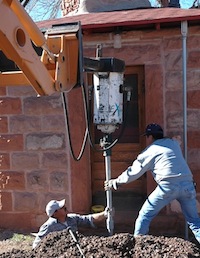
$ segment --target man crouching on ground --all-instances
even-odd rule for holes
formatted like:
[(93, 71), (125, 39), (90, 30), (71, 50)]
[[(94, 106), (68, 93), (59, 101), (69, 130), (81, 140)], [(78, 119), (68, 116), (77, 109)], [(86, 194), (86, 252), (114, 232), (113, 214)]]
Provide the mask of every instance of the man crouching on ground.
[(40, 228), (35, 239), (33, 243), (33, 248), (35, 248), (41, 240), (43, 238), (48, 234), (51, 232), (60, 231), (69, 228), (75, 233), (78, 231), (78, 227), (80, 226), (84, 226), (95, 227), (95, 223), (97, 223), (106, 219), (107, 217), (107, 209), (105, 209), (105, 211), (98, 213), (83, 215), (73, 213), (69, 213), (65, 204), (65, 199), (64, 199), (60, 201), (54, 200), (52, 200), (47, 204), (46, 209), (46, 213), (49, 218), (48, 219)]

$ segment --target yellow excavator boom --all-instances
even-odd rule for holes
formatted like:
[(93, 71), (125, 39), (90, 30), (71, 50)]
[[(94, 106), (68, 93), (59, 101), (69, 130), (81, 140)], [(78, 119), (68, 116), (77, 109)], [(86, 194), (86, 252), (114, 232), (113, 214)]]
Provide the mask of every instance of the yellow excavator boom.
[[(77, 31), (79, 28), (74, 31), (61, 32), (62, 34), (58, 32), (44, 35), (43, 34), (32, 20), (18, 0), (0, 0), (0, 50), (5, 54), (7, 58), (13, 61), (18, 66), (21, 71), (4, 72), (0, 73), (0, 86), (13, 85), (31, 84), (39, 95), (50, 95), (58, 91), (67, 91), (72, 89), (77, 83), (79, 52), (80, 45)], [(37, 47), (42, 47), (43, 49), (42, 58), (38, 55), (33, 47), (33, 43)]]

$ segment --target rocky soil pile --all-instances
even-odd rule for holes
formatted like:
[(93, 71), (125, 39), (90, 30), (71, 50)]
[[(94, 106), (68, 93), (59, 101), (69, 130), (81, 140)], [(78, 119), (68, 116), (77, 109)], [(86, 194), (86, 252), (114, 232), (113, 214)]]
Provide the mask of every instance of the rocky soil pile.
[[(132, 234), (126, 233), (119, 233), (112, 236), (99, 236), (93, 235), (87, 236), (80, 234), (76, 237), (80, 248), (86, 258), (112, 258), (123, 257), (142, 258), (146, 257), (151, 258), (185, 258), (200, 257), (200, 248), (196, 244), (177, 237), (151, 236), (142, 236), (135, 238)], [(12, 251), (0, 254), (0, 257), (5, 258), (13, 258), (11, 257), (20, 258), (49, 258), (54, 257), (58, 258), (77, 257), (81, 257), (77, 244), (67, 230), (63, 230), (65, 231), (51, 233), (43, 239), (35, 250), (23, 250), (13, 249)]]

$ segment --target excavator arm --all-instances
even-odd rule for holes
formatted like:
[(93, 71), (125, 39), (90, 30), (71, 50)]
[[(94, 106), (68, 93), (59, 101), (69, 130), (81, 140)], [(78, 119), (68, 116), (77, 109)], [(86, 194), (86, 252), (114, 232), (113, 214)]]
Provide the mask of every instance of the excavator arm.
[[(78, 75), (80, 45), (80, 23), (72, 24), (70, 29), (65, 27), (64, 30), (51, 30), (44, 35), (26, 12), (18, 0), (0, 0), (0, 50), (5, 54), (7, 58), (15, 62), (21, 71), (3, 72), (0, 73), (0, 86), (5, 86), (10, 84), (15, 85), (31, 84), (35, 90), (39, 95), (50, 95), (58, 91), (68, 91), (77, 85)], [(33, 43), (36, 47), (40, 47), (43, 49), (41, 58), (36, 52), (33, 46)]]

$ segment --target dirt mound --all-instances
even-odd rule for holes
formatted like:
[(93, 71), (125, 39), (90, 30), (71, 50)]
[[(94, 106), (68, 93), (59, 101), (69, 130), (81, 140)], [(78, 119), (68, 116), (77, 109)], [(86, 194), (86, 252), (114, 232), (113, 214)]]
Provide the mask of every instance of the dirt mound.
[[(134, 238), (133, 234), (125, 233), (119, 233), (112, 236), (85, 236), (80, 233), (77, 237), (79, 245), (86, 258), (112, 258), (123, 257), (142, 258), (146, 257), (151, 258), (174, 258), (179, 257), (187, 258), (200, 257), (200, 249), (196, 244), (177, 237), (166, 237), (162, 236), (158, 237), (148, 235), (146, 236), (141, 236)], [(62, 258), (66, 258), (81, 257), (80, 251), (72, 237), (67, 230), (62, 230), (64, 231), (51, 233), (43, 239), (35, 250), (29, 251), (13, 249), (11, 252), (1, 254), (0, 257), (5, 258), (9, 257), (22, 258), (49, 258), (53, 257)]]

